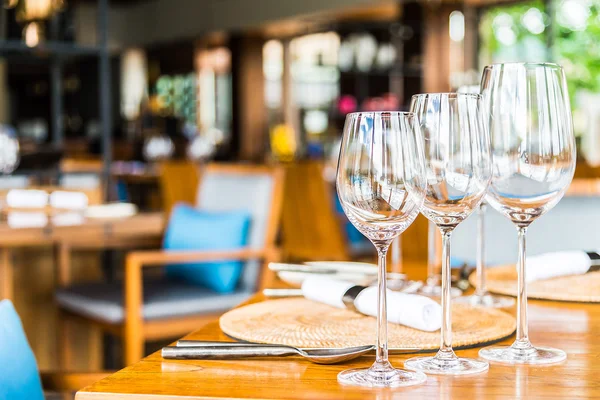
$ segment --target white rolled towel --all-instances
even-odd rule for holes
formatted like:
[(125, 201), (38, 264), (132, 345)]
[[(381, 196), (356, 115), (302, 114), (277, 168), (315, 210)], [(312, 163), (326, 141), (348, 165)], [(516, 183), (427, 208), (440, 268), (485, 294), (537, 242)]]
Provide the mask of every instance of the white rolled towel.
[[(424, 331), (435, 331), (441, 328), (441, 308), (439, 304), (428, 297), (389, 291), (387, 290), (387, 311), (388, 321)], [(305, 298), (339, 308), (346, 308), (342, 299), (343, 295), (356, 284), (350, 282), (340, 281), (324, 277), (309, 277), (302, 283), (302, 292)], [(360, 291), (354, 302), (354, 306), (361, 314), (377, 317), (377, 287), (372, 286)]]
[(551, 252), (529, 257), (526, 260), (526, 281), (530, 282), (564, 276), (586, 274), (594, 263), (586, 251), (569, 251)]

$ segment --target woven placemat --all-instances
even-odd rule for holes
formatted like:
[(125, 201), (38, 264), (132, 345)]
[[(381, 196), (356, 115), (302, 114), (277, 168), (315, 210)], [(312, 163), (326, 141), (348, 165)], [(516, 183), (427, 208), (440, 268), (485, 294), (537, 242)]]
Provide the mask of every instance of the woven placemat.
[[(228, 312), (220, 318), (220, 326), (223, 332), (234, 338), (255, 343), (284, 344), (302, 348), (347, 347), (374, 344), (376, 332), (376, 319), (344, 309), (340, 309), (301, 298), (292, 298), (265, 301), (241, 307)], [(457, 348), (474, 346), (496, 341), (511, 335), (516, 327), (515, 319), (507, 313), (493, 309), (487, 309), (458, 304), (453, 306), (453, 346)], [(439, 349), (440, 331), (426, 332), (417, 330), (396, 324), (388, 324), (389, 348), (417, 347), (426, 350), (435, 350)]]
[[(577, 302), (596, 303), (600, 302), (600, 271), (580, 275), (566, 276), (546, 280), (531, 282), (527, 284), (527, 291), (528, 298), (546, 300)], [(517, 273), (515, 265), (508, 265), (504, 266), (492, 267), (486, 270), (486, 284), (488, 291), (498, 294), (513, 296), (517, 296)], [(472, 273), (469, 278), (470, 283), (476, 287), (477, 283), (476, 273)]]

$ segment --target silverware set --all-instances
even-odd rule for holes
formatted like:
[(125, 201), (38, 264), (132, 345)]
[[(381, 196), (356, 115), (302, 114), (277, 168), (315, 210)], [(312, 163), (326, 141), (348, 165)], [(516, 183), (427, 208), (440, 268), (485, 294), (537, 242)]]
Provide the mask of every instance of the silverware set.
[[(162, 358), (167, 359), (190, 360), (226, 360), (230, 359), (300, 356), (314, 363), (321, 364), (334, 364), (351, 360), (375, 351), (375, 345), (370, 345), (342, 348), (324, 348), (302, 349), (284, 345), (260, 344), (236, 342), (203, 341), (191, 340), (179, 340), (175, 346), (166, 347), (162, 349)], [(423, 350), (418, 348), (396, 348), (388, 350), (393, 354), (409, 354)]]

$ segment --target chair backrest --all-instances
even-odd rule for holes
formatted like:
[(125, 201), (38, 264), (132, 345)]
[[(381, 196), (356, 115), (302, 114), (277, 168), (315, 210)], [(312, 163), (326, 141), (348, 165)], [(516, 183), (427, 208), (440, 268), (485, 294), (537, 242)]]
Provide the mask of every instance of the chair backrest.
[(198, 192), (199, 176), (199, 167), (195, 163), (188, 161), (170, 161), (159, 164), (159, 182), (164, 211), (166, 215), (169, 215), (174, 205), (178, 203), (183, 202), (193, 205), (196, 204), (196, 197)]
[(282, 218), (282, 252), (286, 258), (296, 260), (349, 260), (350, 256), (346, 238), (343, 232), (343, 222), (336, 214), (334, 205), (335, 187), (324, 180), (323, 173), (323, 162), (307, 161), (286, 166), (286, 172)]
[(10, 300), (2, 300), (0, 306), (0, 400), (43, 400), (44, 396), (35, 357), (27, 341), (21, 322)]
[[(203, 169), (197, 196), (197, 207), (209, 211), (225, 211), (244, 210), (249, 212), (251, 216), (248, 244), (252, 249), (259, 249), (274, 248), (276, 239), (281, 211), (283, 191), (283, 170), (277, 167), (257, 166), (234, 164), (210, 164)], [(241, 287), (251, 290), (255, 289), (260, 273), (260, 263), (252, 261), (246, 264), (241, 281)]]
[[(575, 196), (566, 196), (550, 211), (531, 224), (527, 236), (527, 255), (534, 255), (548, 252), (564, 250), (577, 250), (600, 251), (600, 240), (598, 239), (597, 228), (600, 224), (600, 196), (579, 197)], [(487, 265), (517, 263), (517, 235), (515, 226), (504, 216), (488, 205), (485, 217), (485, 249)], [(458, 226), (452, 240), (452, 246), (453, 256), (474, 263), (476, 253), (477, 223), (477, 215), (473, 214), (465, 221)]]

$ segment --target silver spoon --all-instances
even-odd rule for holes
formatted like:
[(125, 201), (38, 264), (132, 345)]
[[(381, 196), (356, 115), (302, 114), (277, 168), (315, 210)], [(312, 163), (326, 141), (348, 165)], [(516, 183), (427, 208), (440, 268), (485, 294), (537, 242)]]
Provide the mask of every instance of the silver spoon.
[(180, 341), (177, 347), (166, 347), (162, 349), (162, 357), (166, 359), (234, 359), (252, 357), (275, 357), (299, 355), (314, 363), (321, 364), (331, 364), (338, 363), (354, 359), (372, 351), (374, 346), (370, 345), (346, 348), (320, 349), (300, 349), (295, 347), (282, 345), (264, 345), (236, 343), (224, 345), (212, 346), (182, 346)]

